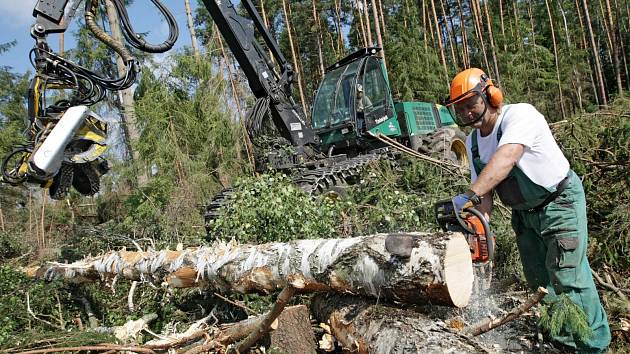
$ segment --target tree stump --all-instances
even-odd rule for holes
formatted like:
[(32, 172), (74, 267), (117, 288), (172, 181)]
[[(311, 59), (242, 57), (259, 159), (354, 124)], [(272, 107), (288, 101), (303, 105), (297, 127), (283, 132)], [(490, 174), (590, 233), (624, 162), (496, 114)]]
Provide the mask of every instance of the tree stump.
[(310, 314), (308, 308), (304, 305), (298, 305), (285, 308), (281, 315), (277, 319), (279, 327), (270, 333), (271, 348), (278, 348), (282, 353), (293, 354), (316, 354), (316, 343), (310, 320)]

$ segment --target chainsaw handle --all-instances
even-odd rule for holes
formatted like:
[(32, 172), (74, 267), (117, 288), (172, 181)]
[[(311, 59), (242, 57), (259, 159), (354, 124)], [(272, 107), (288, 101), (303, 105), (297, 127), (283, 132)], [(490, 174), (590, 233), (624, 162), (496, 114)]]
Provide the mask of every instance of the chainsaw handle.
[[(481, 222), (483, 226), (486, 237), (486, 241), (488, 250), (488, 260), (493, 262), (494, 254), (494, 240), (491, 233), (491, 229), (488, 221), (480, 211), (473, 207), (465, 208), (463, 211), (470, 213), (477, 217)], [(466, 229), (469, 229), (464, 225), (466, 224), (456, 212), (456, 216), (461, 225)], [(474, 230), (468, 230), (469, 232), (474, 233)]]

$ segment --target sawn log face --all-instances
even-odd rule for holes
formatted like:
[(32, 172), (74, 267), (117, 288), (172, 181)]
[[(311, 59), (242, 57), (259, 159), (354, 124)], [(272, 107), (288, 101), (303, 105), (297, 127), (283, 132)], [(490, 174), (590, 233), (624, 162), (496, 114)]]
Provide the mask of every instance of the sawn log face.
[[(208, 287), (215, 291), (247, 293), (257, 292), (268, 293), (278, 290), (290, 283), (302, 291), (332, 291), (357, 294), (410, 303), (434, 302), (449, 305), (466, 306), (472, 289), (472, 264), (467, 243), (462, 235), (457, 233), (408, 233), (404, 234), (380, 234), (355, 238), (333, 239), (299, 240), (286, 243), (271, 243), (259, 245), (239, 245), (235, 243), (216, 243), (209, 247), (192, 248), (180, 251), (111, 252), (70, 264), (49, 263), (37, 268), (30, 268), (25, 271), (31, 275), (47, 279), (62, 277), (72, 281), (83, 281), (117, 275), (136, 280), (143, 279), (165, 283), (174, 287)], [(412, 246), (409, 252), (399, 250)], [(395, 244), (403, 245), (396, 249)]]

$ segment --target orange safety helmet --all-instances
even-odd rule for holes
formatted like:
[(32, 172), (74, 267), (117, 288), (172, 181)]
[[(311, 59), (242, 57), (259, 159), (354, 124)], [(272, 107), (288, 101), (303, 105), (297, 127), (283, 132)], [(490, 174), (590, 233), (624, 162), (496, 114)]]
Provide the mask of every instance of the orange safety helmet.
[(471, 68), (460, 72), (453, 79), (450, 86), (450, 97), (446, 104), (448, 106), (467, 98), (475, 94), (485, 94), (488, 104), (495, 108), (499, 107), (503, 101), (503, 95), (501, 90), (495, 86), (492, 80), (481, 69), (475, 68)]

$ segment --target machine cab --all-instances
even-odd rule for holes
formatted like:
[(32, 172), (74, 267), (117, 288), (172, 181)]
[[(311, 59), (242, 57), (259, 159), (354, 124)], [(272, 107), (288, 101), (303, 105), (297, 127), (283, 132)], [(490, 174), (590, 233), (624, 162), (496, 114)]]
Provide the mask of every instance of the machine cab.
[[(327, 69), (327, 73), (318, 90), (313, 104), (312, 115), (312, 127), (319, 135), (324, 146), (343, 141), (347, 148), (361, 138), (366, 132), (383, 123), (390, 118), (395, 118), (394, 108), (386, 73), (381, 59), (375, 56), (378, 50), (374, 48), (367, 48), (354, 53)], [(398, 124), (395, 127), (399, 134)]]

